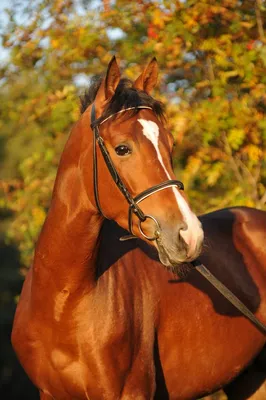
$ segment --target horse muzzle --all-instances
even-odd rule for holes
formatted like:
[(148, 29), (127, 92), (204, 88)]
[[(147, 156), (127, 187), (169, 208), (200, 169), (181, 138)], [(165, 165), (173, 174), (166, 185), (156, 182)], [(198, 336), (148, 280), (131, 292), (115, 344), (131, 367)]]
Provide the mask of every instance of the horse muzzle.
[(177, 223), (175, 226), (174, 233), (172, 229), (166, 229), (161, 228), (160, 235), (156, 239), (155, 244), (157, 248), (160, 260), (162, 264), (168, 267), (175, 266), (179, 264), (190, 262), (196, 259), (201, 253), (204, 235), (201, 226), (200, 222), (197, 230), (193, 232), (189, 232), (187, 225), (184, 223)]

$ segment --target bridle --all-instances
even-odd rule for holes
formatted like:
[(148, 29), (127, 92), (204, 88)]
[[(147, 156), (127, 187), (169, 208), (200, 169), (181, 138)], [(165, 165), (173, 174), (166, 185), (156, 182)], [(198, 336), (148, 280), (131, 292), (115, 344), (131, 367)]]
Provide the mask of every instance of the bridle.
[[(140, 106), (122, 109), (118, 112), (113, 114), (102, 120), (100, 118), (96, 119), (96, 112), (95, 105), (93, 103), (91, 113), (91, 128), (93, 132), (93, 173), (94, 195), (97, 208), (102, 216), (108, 219), (101, 208), (99, 197), (98, 184), (98, 175), (97, 154), (96, 143), (98, 144), (106, 165), (116, 185), (123, 195), (129, 205), (128, 216), (128, 229), (130, 234), (119, 239), (122, 241), (138, 237), (133, 232), (133, 213), (138, 217), (138, 227), (141, 234), (144, 238), (150, 241), (156, 240), (160, 235), (161, 230), (160, 225), (156, 218), (154, 216), (144, 213), (139, 206), (139, 203), (151, 195), (167, 188), (176, 187), (180, 190), (184, 190), (184, 186), (182, 182), (177, 180), (167, 180), (151, 187), (142, 192), (135, 197), (133, 197), (128, 190), (115, 167), (99, 131), (99, 126), (114, 116), (120, 113), (132, 110), (143, 109), (148, 109), (152, 110), (152, 108), (147, 106)], [(141, 224), (148, 219), (151, 219), (155, 224), (155, 231), (153, 236), (146, 235), (142, 228)]]
[[(133, 223), (132, 218), (134, 214), (139, 218), (138, 227), (141, 234), (144, 238), (150, 241), (156, 240), (159, 238), (161, 230), (160, 225), (156, 218), (148, 214), (144, 214), (138, 204), (145, 199), (153, 194), (165, 189), (172, 187), (176, 187), (180, 190), (184, 190), (184, 186), (182, 182), (177, 180), (168, 180), (153, 186), (145, 190), (133, 198), (123, 182), (116, 169), (99, 131), (99, 126), (117, 114), (131, 110), (144, 109), (148, 109), (152, 110), (152, 108), (147, 106), (141, 106), (122, 109), (118, 112), (111, 115), (104, 119), (100, 118), (96, 119), (96, 114), (95, 105), (93, 103), (91, 113), (91, 128), (93, 132), (93, 178), (95, 202), (98, 210), (102, 216), (108, 219), (102, 210), (100, 204), (98, 186), (98, 177), (97, 154), (96, 144), (97, 142), (103, 157), (106, 165), (117, 187), (122, 193), (129, 205), (128, 218), (128, 229), (131, 234), (120, 238), (121, 241), (137, 238), (133, 231)], [(244, 315), (266, 336), (266, 326), (260, 321), (256, 317), (244, 304), (203, 265), (198, 258), (191, 263), (195, 269), (202, 275), (229, 301)], [(154, 220), (156, 228), (153, 236), (147, 236), (142, 229), (140, 224), (148, 219)]]

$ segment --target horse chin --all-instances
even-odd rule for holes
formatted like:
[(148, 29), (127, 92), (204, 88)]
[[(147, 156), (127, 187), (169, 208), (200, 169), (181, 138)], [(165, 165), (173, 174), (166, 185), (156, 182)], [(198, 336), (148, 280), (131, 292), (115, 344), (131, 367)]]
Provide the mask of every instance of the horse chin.
[(193, 261), (191, 260), (182, 260), (175, 257), (175, 260), (172, 259), (167, 252), (163, 245), (158, 241), (156, 241), (158, 253), (160, 261), (166, 268), (168, 270), (172, 272), (177, 275), (181, 279), (186, 279), (188, 275), (191, 271), (193, 269), (193, 265), (188, 261)]

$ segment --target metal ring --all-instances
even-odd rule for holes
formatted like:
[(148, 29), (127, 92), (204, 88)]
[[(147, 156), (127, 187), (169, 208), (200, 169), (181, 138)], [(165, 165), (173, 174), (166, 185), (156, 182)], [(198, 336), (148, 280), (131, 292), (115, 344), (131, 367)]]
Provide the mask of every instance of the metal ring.
[(160, 235), (160, 233), (161, 229), (159, 224), (157, 220), (153, 216), (149, 215), (145, 215), (145, 221), (148, 219), (152, 219), (156, 225), (156, 229), (154, 235), (155, 236), (147, 236), (143, 231), (141, 226), (142, 222), (144, 222), (139, 220), (138, 224), (139, 230), (142, 235), (142, 236), (148, 240), (152, 241), (157, 239)]

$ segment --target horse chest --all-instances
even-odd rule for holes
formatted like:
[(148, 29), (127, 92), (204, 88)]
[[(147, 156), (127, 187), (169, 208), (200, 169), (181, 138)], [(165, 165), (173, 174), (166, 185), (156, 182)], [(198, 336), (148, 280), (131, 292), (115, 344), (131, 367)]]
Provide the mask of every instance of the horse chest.
[[(49, 331), (39, 340), (42, 345), (41, 351), (43, 361), (40, 369), (38, 387), (43, 388), (57, 399), (84, 399), (88, 398), (99, 399), (105, 398), (112, 399), (119, 398), (119, 394), (127, 384), (128, 378), (136, 380), (136, 391), (142, 379), (146, 385), (148, 379), (152, 387), (154, 379), (153, 367), (153, 333), (151, 321), (147, 320), (140, 320), (138, 308), (138, 319), (134, 320), (133, 311), (128, 315), (123, 306), (110, 305), (106, 304), (101, 309), (95, 297), (93, 303), (89, 298), (83, 297), (75, 311), (68, 315), (68, 306), (65, 305), (60, 322), (55, 318)], [(145, 373), (139, 373), (144, 369)], [(35, 353), (34, 359), (38, 358)], [(67, 397), (68, 392), (72, 394)]]

